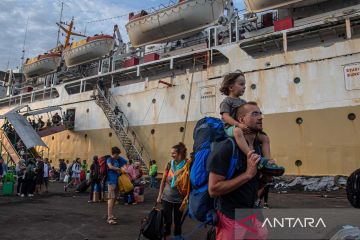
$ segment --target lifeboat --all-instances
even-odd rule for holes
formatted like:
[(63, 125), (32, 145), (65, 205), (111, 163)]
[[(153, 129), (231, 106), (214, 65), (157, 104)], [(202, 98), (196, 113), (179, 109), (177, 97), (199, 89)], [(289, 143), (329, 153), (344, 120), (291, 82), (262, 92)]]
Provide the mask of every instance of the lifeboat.
[(23, 72), (25, 76), (26, 79), (41, 76), (56, 71), (61, 61), (61, 55), (62, 54), (53, 52), (54, 53), (46, 53), (30, 59), (27, 59), (23, 66)]
[(71, 67), (80, 64), (96, 59), (97, 59), (110, 53), (114, 46), (114, 40), (112, 36), (108, 35), (96, 35), (92, 37), (86, 37), (88, 38), (69, 44), (63, 51), (63, 56), (67, 67)]
[(304, 6), (311, 5), (323, 2), (328, 0), (270, 0), (272, 1), (266, 0), (244, 0), (248, 12), (252, 12), (253, 13), (265, 11), (273, 9), (285, 8), (296, 7), (300, 7)]
[(151, 44), (168, 42), (173, 40), (190, 36), (206, 28), (210, 24), (214, 24), (224, 12), (224, 0), (183, 0), (174, 5), (149, 14), (142, 10), (140, 14), (135, 15), (132, 13), (129, 14), (129, 21), (126, 25), (126, 29), (131, 43), (133, 47), (137, 47)]

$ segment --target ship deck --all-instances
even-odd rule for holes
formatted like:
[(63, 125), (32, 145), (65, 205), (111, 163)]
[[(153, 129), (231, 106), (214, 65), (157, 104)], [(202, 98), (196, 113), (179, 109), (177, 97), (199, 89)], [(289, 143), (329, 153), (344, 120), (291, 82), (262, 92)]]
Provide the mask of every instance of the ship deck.
[[(49, 193), (31, 199), (12, 196), (0, 196), (0, 214), (1, 240), (12, 239), (71, 239), (75, 240), (80, 239), (137, 239), (140, 223), (143, 217), (146, 216), (153, 206), (157, 194), (157, 190), (145, 188), (145, 203), (133, 206), (115, 205), (115, 214), (118, 218), (118, 225), (111, 226), (105, 223), (104, 217), (106, 210), (106, 203), (87, 203), (88, 198), (88, 194), (76, 194), (69, 192), (63, 192), (63, 185), (59, 183), (50, 184)], [(284, 193), (272, 192), (269, 197), (269, 205), (273, 208), (349, 208), (351, 207), (346, 198), (346, 195), (344, 190), (328, 193), (316, 192), (288, 192)], [(187, 219), (184, 224), (183, 230), (184, 236), (196, 228), (197, 222)], [(206, 231), (202, 229), (198, 231), (188, 239), (204, 239), (206, 235)]]

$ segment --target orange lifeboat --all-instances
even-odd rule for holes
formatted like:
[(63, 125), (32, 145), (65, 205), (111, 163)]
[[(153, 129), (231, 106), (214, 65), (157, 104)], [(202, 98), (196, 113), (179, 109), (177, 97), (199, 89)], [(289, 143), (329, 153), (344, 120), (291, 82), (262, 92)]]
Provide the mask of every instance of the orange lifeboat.
[(42, 76), (56, 71), (60, 64), (61, 60), (61, 54), (57, 52), (52, 52), (50, 53), (46, 53), (30, 59), (27, 59), (23, 66), (23, 72), (25, 76), (26, 79), (34, 77)]
[(110, 53), (111, 49), (112, 51), (115, 43), (113, 37), (109, 35), (95, 35), (70, 44), (64, 49), (63, 54), (64, 59), (67, 67), (71, 67), (100, 58)]

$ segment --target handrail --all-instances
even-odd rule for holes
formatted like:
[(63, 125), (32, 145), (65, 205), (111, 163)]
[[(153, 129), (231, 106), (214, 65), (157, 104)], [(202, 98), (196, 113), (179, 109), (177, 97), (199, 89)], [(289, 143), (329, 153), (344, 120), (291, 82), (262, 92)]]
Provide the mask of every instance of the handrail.
[[(2, 129), (1, 130), (1, 143), (4, 147), (6, 151), (10, 156), (11, 158), (14, 162), (16, 164), (20, 161), (20, 157), (18, 153), (13, 145), (10, 140)], [(12, 153), (10, 152), (11, 150), (12, 152)], [(5, 144), (4, 142), (5, 140)]]

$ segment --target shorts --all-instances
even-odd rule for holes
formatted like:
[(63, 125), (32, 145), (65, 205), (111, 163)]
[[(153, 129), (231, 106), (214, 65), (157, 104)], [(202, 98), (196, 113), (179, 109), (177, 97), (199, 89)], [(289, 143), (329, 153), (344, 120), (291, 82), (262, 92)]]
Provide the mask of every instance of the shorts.
[(234, 129), (237, 127), (235, 126), (231, 126), (227, 128), (224, 128), (225, 133), (230, 137), (234, 137)]
[[(41, 176), (37, 175), (36, 178), (36, 185), (42, 185), (44, 183), (44, 179), (43, 176)], [(41, 175), (43, 175), (42, 173)]]
[(116, 197), (118, 190), (117, 184), (108, 184), (108, 194), (107, 198), (110, 199), (116, 199)]
[(257, 219), (253, 222), (251, 226), (254, 230), (251, 231), (236, 222), (242, 220), (235, 220), (229, 218), (219, 211), (217, 211), (218, 221), (216, 228), (216, 240), (224, 240), (222, 239), (231, 240), (254, 239), (267, 239), (268, 235), (268, 231), (266, 227), (262, 228), (262, 223)]

